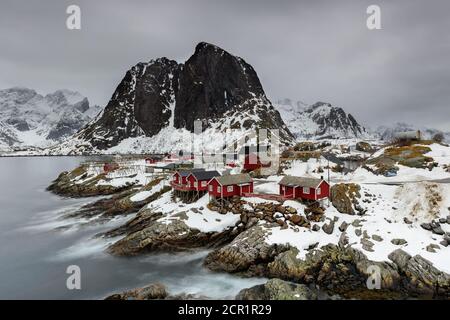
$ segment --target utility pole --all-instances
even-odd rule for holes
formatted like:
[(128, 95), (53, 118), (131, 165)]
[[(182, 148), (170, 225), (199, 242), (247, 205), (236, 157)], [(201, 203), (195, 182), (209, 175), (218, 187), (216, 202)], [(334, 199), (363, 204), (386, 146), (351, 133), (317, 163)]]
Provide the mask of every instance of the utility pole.
[(328, 157), (327, 156), (328, 165), (327, 163), (328, 175), (328, 184), (330, 184), (330, 162)]

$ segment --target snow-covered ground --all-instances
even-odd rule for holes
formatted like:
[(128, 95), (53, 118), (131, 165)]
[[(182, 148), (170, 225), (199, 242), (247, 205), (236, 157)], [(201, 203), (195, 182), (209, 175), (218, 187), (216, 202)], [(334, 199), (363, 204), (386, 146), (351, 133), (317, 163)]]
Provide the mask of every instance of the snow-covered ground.
[[(165, 215), (157, 221), (164, 223), (170, 223), (174, 220), (181, 220), (189, 227), (204, 232), (220, 232), (235, 225), (240, 218), (239, 215), (229, 212), (226, 214), (221, 214), (206, 207), (209, 202), (209, 195), (205, 195), (195, 202), (190, 204), (186, 204), (181, 202), (172, 201), (171, 197), (171, 193), (166, 193), (158, 199), (148, 204), (146, 208), (151, 209), (156, 212), (160, 212)], [(180, 216), (179, 212), (184, 212), (185, 216)]]
[[(391, 177), (387, 177), (380, 175), (376, 175), (372, 173), (364, 168), (359, 168), (354, 172), (344, 178), (346, 180), (361, 183), (389, 183), (438, 180), (450, 178), (450, 172), (443, 167), (446, 165), (450, 165), (450, 147), (436, 143), (429, 145), (425, 145), (431, 149), (431, 151), (424, 154), (425, 156), (433, 158), (434, 162), (436, 162), (438, 166), (431, 169), (433, 170), (409, 167), (399, 164), (395, 164), (399, 169), (396, 176)], [(381, 149), (373, 154), (371, 158), (375, 158), (383, 154), (385, 149)]]
[[(376, 261), (389, 261), (388, 256), (394, 250), (401, 248), (413, 256), (418, 254), (432, 262), (438, 269), (450, 273), (450, 247), (444, 247), (438, 243), (442, 241), (442, 237), (420, 227), (420, 223), (429, 221), (434, 218), (445, 217), (450, 214), (450, 185), (446, 184), (437, 185), (437, 192), (442, 196), (442, 200), (435, 206), (431, 206), (429, 199), (431, 193), (425, 189), (432, 184), (420, 183), (413, 183), (400, 186), (372, 185), (362, 185), (362, 192), (363, 197), (366, 192), (375, 196), (364, 198), (377, 199), (366, 205), (368, 212), (363, 216), (351, 215), (339, 213), (331, 204), (326, 209), (326, 217), (331, 219), (338, 218), (332, 234), (327, 234), (321, 230), (317, 232), (304, 228), (300, 228), (299, 232), (295, 232), (293, 228), (284, 229), (278, 228), (271, 228), (271, 233), (266, 240), (269, 244), (289, 244), (299, 249), (299, 258), (304, 258), (307, 252), (307, 248), (314, 244), (319, 242), (319, 247), (331, 243), (337, 244), (341, 235), (338, 228), (344, 221), (348, 223), (347, 234), (349, 238), (349, 244), (365, 253), (369, 259)], [(366, 232), (373, 245), (373, 252), (364, 250), (361, 243), (362, 235), (358, 236), (354, 231), (359, 228), (362, 233)], [(431, 244), (439, 245), (440, 249), (433, 253), (426, 250), (426, 247)], [(403, 239), (408, 242), (403, 245), (395, 245), (391, 243), (391, 239)], [(445, 232), (450, 232), (450, 225), (441, 224)], [(382, 237), (383, 241), (377, 241), (372, 238), (373, 235)], [(411, 220), (413, 224), (407, 224), (402, 220), (406, 217)], [(318, 222), (319, 227), (330, 221)], [(351, 224), (359, 219), (359, 224)]]
[(130, 199), (132, 202), (136, 202), (143, 201), (153, 195), (161, 191), (166, 186), (168, 186), (168, 181), (164, 180), (161, 180), (160, 182), (155, 185), (149, 190), (144, 190), (137, 193), (133, 195)]
[[(325, 221), (316, 223), (321, 227), (334, 218), (338, 219), (331, 234), (327, 234), (321, 229), (317, 231), (288, 224), (290, 228), (284, 229), (279, 227), (271, 228), (266, 240), (269, 243), (288, 243), (300, 249), (299, 257), (303, 258), (311, 245), (318, 243), (319, 247), (331, 243), (337, 244), (341, 235), (339, 227), (344, 221), (348, 224), (346, 233), (352, 246), (367, 255), (369, 259), (376, 261), (388, 261), (388, 255), (399, 247), (412, 255), (419, 255), (431, 261), (438, 269), (450, 273), (450, 247), (446, 247), (441, 244), (443, 237), (422, 228), (421, 224), (450, 216), (450, 184), (433, 182), (440, 179), (450, 177), (450, 173), (444, 171), (444, 165), (450, 164), (450, 147), (438, 144), (430, 144), (431, 151), (425, 155), (431, 157), (439, 165), (432, 170), (412, 168), (401, 166), (396, 177), (378, 176), (362, 168), (347, 174), (330, 172), (331, 183), (356, 183), (361, 186), (359, 205), (368, 211), (362, 216), (341, 213), (332, 205), (326, 202)], [(209, 196), (205, 195), (194, 203), (186, 204), (172, 198), (171, 192), (167, 192), (145, 207), (157, 212), (162, 212), (163, 216), (158, 221), (162, 223), (170, 223), (176, 220), (181, 220), (189, 227), (205, 232), (219, 232), (235, 225), (240, 219), (239, 215), (230, 213), (222, 214), (208, 209)], [(145, 160), (129, 161), (129, 170), (119, 170), (109, 174), (97, 183), (119, 186), (129, 183), (144, 185), (151, 181), (153, 175), (145, 174)], [(329, 161), (322, 157), (306, 161), (292, 160), (283, 173), (296, 176), (327, 177), (329, 171), (325, 169)], [(277, 194), (279, 190), (278, 182), (282, 176), (275, 175), (255, 180), (255, 193)], [(131, 197), (131, 201), (141, 201), (170, 183), (165, 179), (149, 190), (142, 190)], [(295, 208), (299, 214), (303, 214), (305, 208), (303, 204), (290, 200), (283, 205)], [(253, 197), (244, 199), (245, 202), (256, 204), (273, 201)], [(450, 224), (442, 223), (443, 232), (450, 232)], [(372, 242), (371, 251), (363, 247), (362, 238), (364, 243)], [(404, 244), (399, 245), (390, 242), (395, 239), (405, 240)], [(371, 156), (375, 157), (384, 153), (383, 149)], [(428, 246), (437, 246), (433, 253)], [(397, 182), (390, 186), (387, 182)], [(92, 170), (93, 176), (97, 172)]]
[[(327, 234), (321, 230), (317, 232), (304, 228), (300, 228), (296, 232), (292, 225), (289, 229), (273, 228), (265, 241), (269, 243), (288, 244), (299, 248), (299, 258), (304, 258), (308, 248), (317, 242), (319, 247), (331, 243), (337, 244), (342, 233), (338, 228), (345, 220), (349, 225), (346, 232), (353, 247), (359, 249), (367, 255), (369, 259), (376, 261), (388, 261), (388, 254), (400, 247), (411, 255), (420, 255), (433, 263), (438, 269), (450, 273), (450, 247), (445, 247), (440, 244), (444, 237), (422, 228), (420, 224), (446, 217), (450, 215), (450, 183), (436, 183), (432, 181), (450, 178), (450, 173), (444, 169), (444, 165), (450, 165), (450, 147), (435, 143), (430, 145), (431, 151), (424, 155), (432, 158), (439, 165), (431, 170), (415, 168), (398, 165), (399, 169), (396, 177), (387, 177), (374, 174), (365, 169), (361, 168), (347, 174), (330, 172), (331, 183), (358, 183), (361, 187), (361, 198), (358, 203), (368, 210), (363, 216), (344, 214), (339, 212), (329, 203), (326, 210), (327, 221), (317, 223), (321, 227), (331, 219), (338, 218), (332, 234)], [(290, 163), (290, 167), (284, 170), (284, 174), (314, 177), (327, 176), (328, 172), (325, 168), (328, 160), (322, 158), (305, 161), (295, 160)], [(278, 193), (278, 187), (276, 177), (270, 177), (269, 181), (255, 186), (255, 190), (262, 193)], [(365, 251), (361, 242), (364, 233), (373, 244), (372, 251)], [(404, 239), (407, 244), (395, 245), (390, 241), (394, 239)], [(444, 232), (450, 232), (450, 225), (445, 223), (440, 225)], [(431, 244), (440, 247), (431, 253), (427, 248)], [(371, 156), (376, 157), (383, 153), (385, 149), (381, 149)], [(298, 212), (303, 212), (302, 205), (297, 204)], [(411, 224), (405, 223), (404, 218), (412, 222)], [(294, 204), (285, 202), (285, 205), (295, 206)], [(321, 167), (325, 172), (318, 172)], [(378, 235), (384, 240), (379, 241)], [(358, 235), (354, 233), (357, 228)]]

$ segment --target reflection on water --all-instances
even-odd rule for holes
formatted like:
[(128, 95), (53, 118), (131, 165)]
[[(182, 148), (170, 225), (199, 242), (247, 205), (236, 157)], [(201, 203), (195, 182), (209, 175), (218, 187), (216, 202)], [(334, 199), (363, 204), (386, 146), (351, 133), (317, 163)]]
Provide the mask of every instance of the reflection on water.
[[(241, 289), (264, 282), (264, 279), (243, 279), (224, 274), (213, 273), (203, 268), (201, 263), (207, 251), (173, 255), (163, 254), (132, 258), (117, 258), (104, 253), (104, 250), (114, 239), (100, 239), (92, 236), (121, 224), (129, 218), (120, 217), (106, 224), (84, 225), (89, 220), (61, 219), (66, 214), (95, 199), (67, 199), (46, 192), (45, 188), (61, 171), (69, 170), (85, 159), (80, 157), (32, 157), (28, 158), (0, 158), (0, 287), (0, 299), (79, 299), (102, 298), (111, 293), (148, 284), (157, 281), (166, 285), (171, 293), (176, 294), (184, 292), (208, 296), (214, 298), (231, 298)], [(81, 290), (71, 290), (66, 289), (67, 267), (74, 264), (81, 268)]]

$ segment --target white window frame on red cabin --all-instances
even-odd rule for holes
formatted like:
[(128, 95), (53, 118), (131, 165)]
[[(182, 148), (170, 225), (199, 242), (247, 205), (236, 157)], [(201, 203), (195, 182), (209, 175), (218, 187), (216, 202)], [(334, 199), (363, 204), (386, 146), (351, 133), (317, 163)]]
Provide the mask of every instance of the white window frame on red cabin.
[(321, 195), (321, 188), (320, 185), (317, 189), (317, 193), (316, 191), (317, 196)]
[(209, 185), (209, 191), (212, 192), (213, 192), (213, 185), (211, 185), (213, 184)]
[(201, 181), (201, 187), (206, 187), (207, 183), (207, 181)]
[(231, 186), (227, 186), (227, 192), (233, 192), (233, 189), (234, 191), (232, 184)]
[(219, 186), (221, 185), (217, 186), (217, 192), (220, 193), (221, 193), (221, 186)]
[(310, 188), (308, 187), (303, 187), (303, 191), (302, 189), (303, 194), (310, 194)]
[(198, 186), (198, 182), (196, 181), (195, 180), (193, 186), (194, 184), (194, 188), (197, 188)]

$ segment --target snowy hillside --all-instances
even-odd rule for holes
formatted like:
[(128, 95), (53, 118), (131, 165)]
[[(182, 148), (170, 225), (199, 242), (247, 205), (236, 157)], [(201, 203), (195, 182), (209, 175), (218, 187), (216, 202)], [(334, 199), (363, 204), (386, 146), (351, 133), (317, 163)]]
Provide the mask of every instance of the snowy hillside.
[(5, 150), (14, 148), (37, 147), (45, 147), (59, 142), (73, 134), (90, 121), (100, 111), (100, 107), (96, 106), (90, 106), (87, 98), (76, 92), (68, 90), (59, 90), (44, 96), (31, 89), (15, 87), (7, 89), (0, 90), (0, 149)]
[[(424, 139), (431, 139), (434, 135), (438, 133), (442, 133), (441, 131), (436, 129), (416, 126), (405, 123), (399, 122), (389, 126), (380, 126), (376, 129), (376, 133), (381, 140), (388, 141), (392, 140), (396, 133), (409, 131), (413, 131), (420, 130), (422, 133)], [(445, 132), (447, 133), (443, 133), (446, 142), (450, 142), (450, 132)]]
[(359, 124), (351, 114), (348, 114), (341, 108), (333, 106), (329, 103), (319, 102), (309, 106), (301, 101), (295, 103), (288, 99), (278, 101), (275, 105), (276, 109), (280, 112), (281, 117), (295, 137), (298, 139), (313, 139), (336, 138), (367, 138), (371, 136), (364, 127)]

